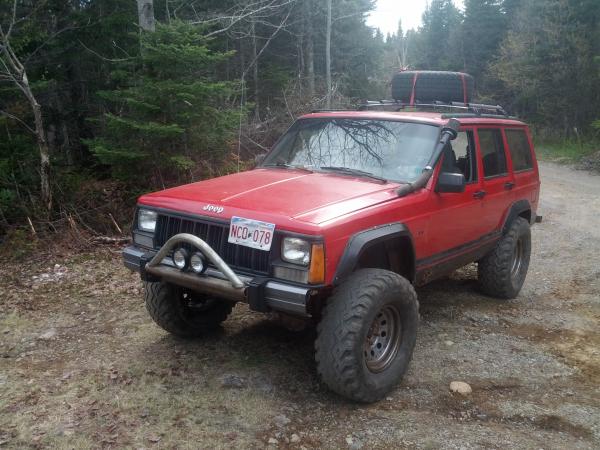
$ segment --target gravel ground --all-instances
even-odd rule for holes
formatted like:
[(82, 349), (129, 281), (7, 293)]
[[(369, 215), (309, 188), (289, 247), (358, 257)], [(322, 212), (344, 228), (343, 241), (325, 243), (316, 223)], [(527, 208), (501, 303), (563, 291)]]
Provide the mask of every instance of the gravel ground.
[[(600, 180), (599, 176), (548, 163), (541, 165), (543, 186), (541, 209), (545, 222), (534, 227), (532, 264), (524, 289), (517, 300), (505, 302), (485, 298), (474, 290), (475, 267), (471, 266), (419, 291), (422, 319), (413, 363), (403, 382), (386, 400), (369, 406), (352, 404), (326, 391), (317, 381), (312, 355), (313, 331), (288, 332), (264, 317), (239, 306), (218, 335), (190, 342), (174, 339), (152, 324), (143, 306), (138, 278), (122, 268), (116, 249), (59, 257), (51, 261), (30, 260), (18, 264), (0, 263), (0, 448), (335, 448), (484, 448), (583, 449), (600, 448)], [(449, 392), (450, 381), (468, 382), (474, 392), (465, 396)]]

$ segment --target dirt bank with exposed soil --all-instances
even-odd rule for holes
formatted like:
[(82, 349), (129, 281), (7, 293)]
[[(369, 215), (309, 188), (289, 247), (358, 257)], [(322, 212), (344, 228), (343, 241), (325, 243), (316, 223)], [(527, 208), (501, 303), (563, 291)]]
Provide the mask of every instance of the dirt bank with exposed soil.
[[(151, 322), (142, 304), (138, 278), (123, 268), (117, 251), (103, 250), (42, 263), (0, 264), (0, 448), (74, 447), (197, 448), (262, 448), (266, 446), (289, 448), (599, 448), (600, 440), (600, 177), (549, 163), (542, 164), (542, 224), (533, 227), (534, 250), (529, 274), (520, 298), (509, 302), (494, 301), (474, 291), (474, 266), (419, 291), (422, 321), (413, 363), (404, 381), (385, 401), (369, 406), (351, 404), (322, 389), (315, 376), (311, 332), (292, 333), (239, 305), (219, 335), (190, 342), (173, 339)], [(474, 391), (466, 397), (448, 392), (453, 380), (467, 381)]]

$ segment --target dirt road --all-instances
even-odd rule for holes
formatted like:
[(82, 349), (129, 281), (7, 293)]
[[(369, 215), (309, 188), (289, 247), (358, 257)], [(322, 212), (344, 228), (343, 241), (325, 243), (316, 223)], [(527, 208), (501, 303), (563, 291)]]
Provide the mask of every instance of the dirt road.
[[(322, 389), (317, 380), (313, 361), (311, 332), (291, 333), (240, 305), (219, 335), (191, 342), (174, 339), (151, 323), (142, 303), (138, 278), (123, 268), (116, 250), (69, 256), (42, 263), (34, 260), (16, 264), (0, 263), (0, 448), (267, 448), (475, 448), (592, 449), (600, 445), (600, 177), (547, 163), (542, 165), (543, 187), (541, 210), (545, 222), (534, 227), (534, 255), (524, 290), (516, 301), (502, 302), (483, 297), (474, 290), (474, 266), (420, 291), (422, 321), (413, 363), (402, 384), (383, 402), (367, 406), (351, 404)], [(474, 392), (466, 397), (449, 393), (448, 384), (455, 379), (470, 383)]]

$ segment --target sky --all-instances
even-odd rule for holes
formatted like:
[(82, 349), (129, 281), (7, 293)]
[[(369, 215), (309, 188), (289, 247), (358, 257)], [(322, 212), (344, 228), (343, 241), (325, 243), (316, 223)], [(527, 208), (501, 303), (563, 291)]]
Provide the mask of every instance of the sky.
[[(399, 20), (402, 20), (402, 27), (405, 32), (411, 28), (415, 29), (419, 27), (421, 23), (421, 16), (430, 0), (376, 0), (376, 9), (371, 13), (367, 22), (370, 26), (379, 28), (385, 35), (396, 32), (398, 27)], [(463, 0), (454, 0), (454, 3), (461, 9), (463, 5)]]

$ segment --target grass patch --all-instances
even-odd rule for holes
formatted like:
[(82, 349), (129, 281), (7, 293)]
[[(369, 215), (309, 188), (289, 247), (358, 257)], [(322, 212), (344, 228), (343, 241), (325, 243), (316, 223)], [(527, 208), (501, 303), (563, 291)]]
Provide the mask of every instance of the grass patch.
[(600, 150), (600, 142), (592, 140), (581, 141), (574, 139), (567, 139), (565, 140), (556, 140), (536, 142), (535, 147), (538, 158), (544, 160), (572, 163), (578, 162), (583, 158), (592, 154)]

